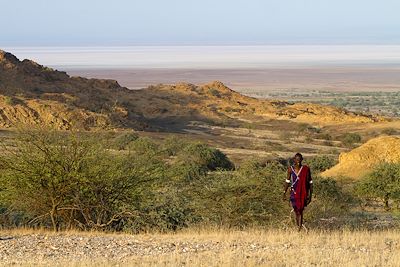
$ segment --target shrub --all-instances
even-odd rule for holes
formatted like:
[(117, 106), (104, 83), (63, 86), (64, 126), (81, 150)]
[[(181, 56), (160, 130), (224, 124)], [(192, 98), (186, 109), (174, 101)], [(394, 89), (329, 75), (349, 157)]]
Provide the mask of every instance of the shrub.
[(384, 162), (384, 163), (379, 164), (373, 168), (372, 172), (367, 175), (361, 180), (357, 186), (356, 191), (360, 197), (365, 198), (375, 198), (383, 202), (385, 209), (390, 210), (389, 201), (393, 201), (400, 202), (400, 163), (388, 163)]
[(241, 163), (238, 169), (238, 172), (243, 173), (241, 174), (247, 175), (249, 176), (258, 171), (264, 167), (265, 167), (265, 164), (263, 164), (262, 160), (258, 158), (251, 158)]
[(306, 136), (305, 141), (307, 143), (312, 143), (314, 139), (312, 137), (308, 136)]
[(300, 132), (304, 132), (307, 131), (311, 126), (312, 128), (312, 126), (306, 123), (299, 123), (296, 128), (298, 128), (296, 129)]
[(244, 164), (250, 168), (246, 170), (242, 164), (241, 171), (224, 171), (214, 172), (195, 181), (192, 186), (193, 204), (192, 208), (203, 223), (213, 224), (221, 226), (240, 228), (258, 225), (275, 225), (283, 220), (290, 210), (286, 202), (282, 202), (282, 190), (286, 172), (280, 165), (271, 164), (264, 167), (257, 166), (255, 169), (253, 164)]
[(128, 150), (132, 153), (139, 156), (142, 155), (149, 155), (156, 156), (154, 155), (160, 156), (160, 152), (158, 148), (158, 145), (151, 139), (147, 137), (140, 137), (135, 140), (129, 143), (127, 147)]
[(331, 141), (327, 140), (326, 139), (323, 143), (323, 145), (328, 146), (333, 146), (333, 143)]
[(233, 163), (228, 159), (226, 155), (219, 150), (208, 146), (208, 145), (200, 143), (189, 143), (178, 155), (178, 160), (185, 163), (195, 164), (207, 170), (213, 171), (219, 169), (232, 170), (234, 167)]
[(217, 89), (212, 88), (208, 90), (209, 93), (214, 96), (218, 98), (221, 98), (220, 90), (219, 92)]
[(137, 134), (133, 132), (125, 132), (120, 134), (116, 137), (114, 139), (112, 142), (112, 147), (118, 150), (122, 150), (126, 149), (129, 144), (139, 138)]
[(170, 176), (173, 177), (176, 181), (183, 180), (190, 181), (201, 177), (207, 175), (207, 173), (211, 171), (222, 170), (230, 170), (234, 169), (233, 163), (228, 159), (226, 155), (219, 150), (208, 146), (208, 145), (200, 143), (187, 143), (182, 150), (177, 153), (176, 159), (170, 171)]
[(340, 139), (345, 146), (350, 147), (354, 146), (355, 143), (357, 143), (361, 142), (361, 136), (359, 134), (355, 133), (346, 133), (340, 137)]
[(4, 100), (7, 105), (11, 105), (12, 106), (16, 105), (18, 101), (13, 97), (7, 96), (6, 97), (5, 95)]
[(318, 138), (328, 141), (331, 141), (332, 140), (332, 136), (328, 133), (320, 133), (322, 134), (318, 134), (317, 137)]
[(175, 156), (181, 151), (182, 151), (185, 146), (187, 146), (188, 143), (182, 140), (182, 138), (178, 138), (177, 136), (172, 136), (171, 134), (171, 136), (164, 140), (164, 141), (161, 148), (162, 150), (166, 155), (167, 156)]
[(298, 133), (299, 132), (303, 132), (316, 133), (320, 133), (321, 131), (321, 129), (317, 127), (315, 127), (309, 124), (305, 123), (299, 123), (297, 126)]
[(382, 133), (388, 135), (397, 135), (398, 133), (398, 131), (396, 129), (392, 128), (387, 128), (383, 130)]
[(353, 200), (352, 196), (347, 193), (343, 192), (342, 188), (337, 183), (334, 179), (330, 178), (323, 178), (316, 176), (313, 179), (313, 199), (307, 208), (305, 215), (305, 219), (318, 226), (320, 218), (325, 218), (329, 217), (340, 216), (346, 214), (354, 200)]
[(106, 150), (102, 142), (86, 135), (72, 134), (65, 134), (53, 131), (35, 130), (27, 130), (20, 133), (17, 137), (17, 147), (4, 153), (0, 158), (0, 165), (1, 169), (0, 178), (1, 183), (4, 187), (3, 193), (9, 206), (18, 211), (23, 211), (30, 220), (29, 224), (51, 225), (54, 230), (75, 226), (85, 229), (112, 229), (114, 223), (120, 220), (129, 218), (136, 214), (134, 200), (138, 201), (140, 195), (147, 191), (148, 185), (161, 176), (160, 171), (160, 163), (153, 158), (147, 157), (141, 157), (135, 154), (112, 154)]
[(306, 164), (310, 167), (312, 172), (317, 173), (322, 172), (332, 167), (338, 163), (338, 160), (334, 157), (324, 155), (322, 156), (307, 157), (304, 162)]

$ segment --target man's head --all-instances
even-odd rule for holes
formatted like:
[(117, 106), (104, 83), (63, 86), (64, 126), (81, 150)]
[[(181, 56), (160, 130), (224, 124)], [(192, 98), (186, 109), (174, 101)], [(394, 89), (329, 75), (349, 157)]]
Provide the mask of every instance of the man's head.
[(303, 157), (301, 153), (296, 153), (294, 157), (294, 164), (296, 165), (300, 165), (303, 159)]

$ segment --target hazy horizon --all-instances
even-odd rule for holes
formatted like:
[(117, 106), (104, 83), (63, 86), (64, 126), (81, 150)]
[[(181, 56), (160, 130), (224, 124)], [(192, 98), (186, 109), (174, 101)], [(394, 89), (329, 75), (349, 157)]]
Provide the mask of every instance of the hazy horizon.
[(332, 66), (336, 67), (347, 66), (375, 66), (379, 65), (392, 66), (400, 66), (400, 45), (293, 45), (235, 46), (230, 46), (78, 46), (38, 47), (4, 47), (0, 48), (12, 53), (22, 60), (26, 58), (50, 67), (62, 69), (88, 68), (92, 69), (135, 68), (191, 68), (195, 69), (242, 68), (291, 68)]

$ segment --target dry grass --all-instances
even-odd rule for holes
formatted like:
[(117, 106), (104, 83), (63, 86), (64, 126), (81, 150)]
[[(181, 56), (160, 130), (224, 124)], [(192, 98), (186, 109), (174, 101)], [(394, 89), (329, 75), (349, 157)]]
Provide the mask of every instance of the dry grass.
[[(241, 231), (206, 229), (200, 230), (189, 230), (168, 234), (152, 233), (128, 236), (140, 243), (147, 244), (162, 244), (171, 243), (176, 244), (176, 249), (172, 252), (130, 256), (122, 259), (97, 259), (89, 258), (79, 262), (69, 261), (65, 263), (57, 262), (62, 265), (77, 266), (174, 266), (286, 266), (291, 265), (300, 266), (398, 266), (400, 262), (400, 232), (395, 230), (374, 232), (360, 231), (353, 232), (347, 231), (324, 232), (318, 231), (301, 232), (277, 230), (268, 230), (256, 229)], [(65, 232), (60, 235), (90, 235), (97, 236), (110, 234), (98, 233)], [(5, 232), (9, 234), (20, 235), (33, 234), (32, 230), (16, 230)], [(116, 237), (127, 237), (127, 234), (111, 234)], [(49, 265), (58, 264), (46, 261), (38, 264)], [(43, 231), (41, 232), (50, 235), (59, 235), (61, 234)], [(31, 264), (28, 260), (27, 267)]]
[(338, 232), (318, 232), (300, 233), (292, 231), (270, 231), (255, 230), (240, 232), (221, 231), (215, 232), (190, 232), (162, 237), (174, 240), (187, 240), (204, 242), (206, 241), (219, 242), (224, 245), (220, 251), (209, 251), (202, 253), (183, 253), (179, 252), (175, 254), (162, 256), (155, 259), (148, 257), (141, 259), (141, 262), (151, 265), (178, 265), (201, 266), (255, 266), (259, 265), (272, 266), (300, 265), (307, 266), (353, 266), (357, 265), (366, 266), (397, 266), (400, 262), (400, 248), (399, 244), (400, 236), (399, 231), (373, 232), (352, 232), (348, 231)]

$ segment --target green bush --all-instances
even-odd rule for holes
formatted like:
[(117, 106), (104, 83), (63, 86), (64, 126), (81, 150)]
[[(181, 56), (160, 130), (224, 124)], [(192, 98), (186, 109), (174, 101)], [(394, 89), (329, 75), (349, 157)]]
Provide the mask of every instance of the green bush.
[(379, 164), (373, 168), (372, 172), (367, 175), (361, 180), (357, 186), (356, 191), (360, 197), (365, 198), (374, 198), (380, 200), (384, 204), (384, 208), (388, 210), (390, 207), (389, 202), (394, 201), (398, 203), (400, 200), (400, 163), (390, 163), (384, 162)]
[(285, 219), (290, 210), (287, 202), (282, 202), (282, 190), (286, 172), (283, 168), (273, 164), (262, 167), (253, 168), (252, 164), (246, 165), (251, 169), (245, 170), (243, 166), (240, 171), (226, 171), (214, 172), (195, 181), (194, 182), (192, 188), (193, 201), (192, 208), (203, 223), (229, 227), (241, 228), (250, 226), (263, 225), (275, 225)]
[(321, 129), (317, 127), (315, 127), (307, 123), (300, 123), (297, 125), (297, 129), (301, 134), (301, 132), (316, 133), (320, 133), (321, 131)]
[(163, 165), (153, 158), (134, 154), (111, 154), (100, 141), (85, 135), (73, 134), (65, 134), (53, 131), (33, 130), (26, 130), (17, 136), (17, 147), (1, 155), (0, 160), (1, 173), (0, 180), (4, 188), (2, 195), (10, 208), (24, 212), (30, 224), (39, 224), (45, 226), (51, 226), (55, 230), (71, 227), (78, 227), (84, 229), (112, 229), (112, 225), (117, 221), (131, 217), (136, 214), (135, 203), (150, 185), (154, 181), (162, 177), (160, 169)]
[(6, 97), (5, 95), (4, 100), (7, 105), (11, 105), (12, 106), (16, 105), (18, 101), (13, 97), (7, 96)]
[(219, 150), (208, 146), (208, 145), (201, 143), (190, 143), (179, 152), (177, 156), (179, 161), (183, 163), (192, 165), (192, 164), (196, 165), (200, 167), (206, 171), (213, 171), (219, 169), (230, 170), (234, 169), (233, 163), (228, 159), (226, 155)]
[[(281, 197), (286, 170), (279, 162), (255, 163), (256, 159), (242, 164), (239, 170), (219, 170), (198, 174), (196, 179), (175, 179), (171, 180), (161, 188), (157, 189), (144, 205), (143, 213), (147, 214), (136, 222), (136, 227), (150, 227), (162, 231), (179, 229), (196, 225), (211, 225), (240, 228), (257, 225), (275, 225), (285, 219), (290, 212), (287, 202), (283, 202)], [(176, 162), (180, 170), (189, 166)], [(171, 177), (176, 174), (170, 173), (166, 176)]]
[(184, 147), (188, 145), (188, 143), (182, 140), (183, 139), (176, 136), (171, 136), (164, 140), (164, 141), (161, 148), (162, 150), (166, 155), (167, 156), (175, 156), (179, 153), (178, 152), (182, 151)]
[(396, 129), (392, 128), (387, 128), (383, 130), (382, 133), (388, 135), (397, 135), (399, 133)]
[(266, 165), (264, 164), (263, 164), (262, 160), (258, 158), (251, 158), (241, 163), (237, 171), (245, 175), (251, 175), (255, 172), (259, 171), (261, 169)]
[(332, 167), (338, 163), (338, 161), (335, 157), (323, 155), (324, 156), (321, 156), (307, 157), (304, 162), (306, 164), (310, 167), (312, 172), (315, 173), (323, 172), (324, 171)]
[(147, 137), (141, 137), (129, 143), (127, 147), (128, 150), (136, 155), (156, 155), (160, 156), (160, 152), (158, 148), (158, 145), (151, 139)]
[(326, 141), (330, 141), (332, 140), (332, 136), (328, 133), (321, 133), (317, 135), (317, 138), (322, 139)]
[(355, 143), (357, 143), (361, 142), (361, 138), (362, 139), (360, 135), (356, 133), (346, 133), (340, 137), (340, 139), (345, 146), (349, 147), (353, 147)]
[(216, 89), (212, 88), (208, 90), (209, 93), (214, 96), (218, 98), (222, 97), (221, 96), (220, 91), (219, 91)]
[(317, 177), (313, 177), (313, 200), (309, 205), (306, 210), (305, 215), (306, 220), (318, 227), (320, 218), (328, 218), (337, 216), (341, 216), (348, 213), (348, 211), (354, 201), (353, 197), (347, 193), (345, 193), (335, 180), (331, 178), (324, 178), (316, 176)]
[(129, 144), (134, 141), (138, 139), (138, 135), (136, 133), (132, 132), (125, 132), (120, 134), (112, 140), (112, 148), (114, 148), (118, 150), (122, 150), (126, 149)]

